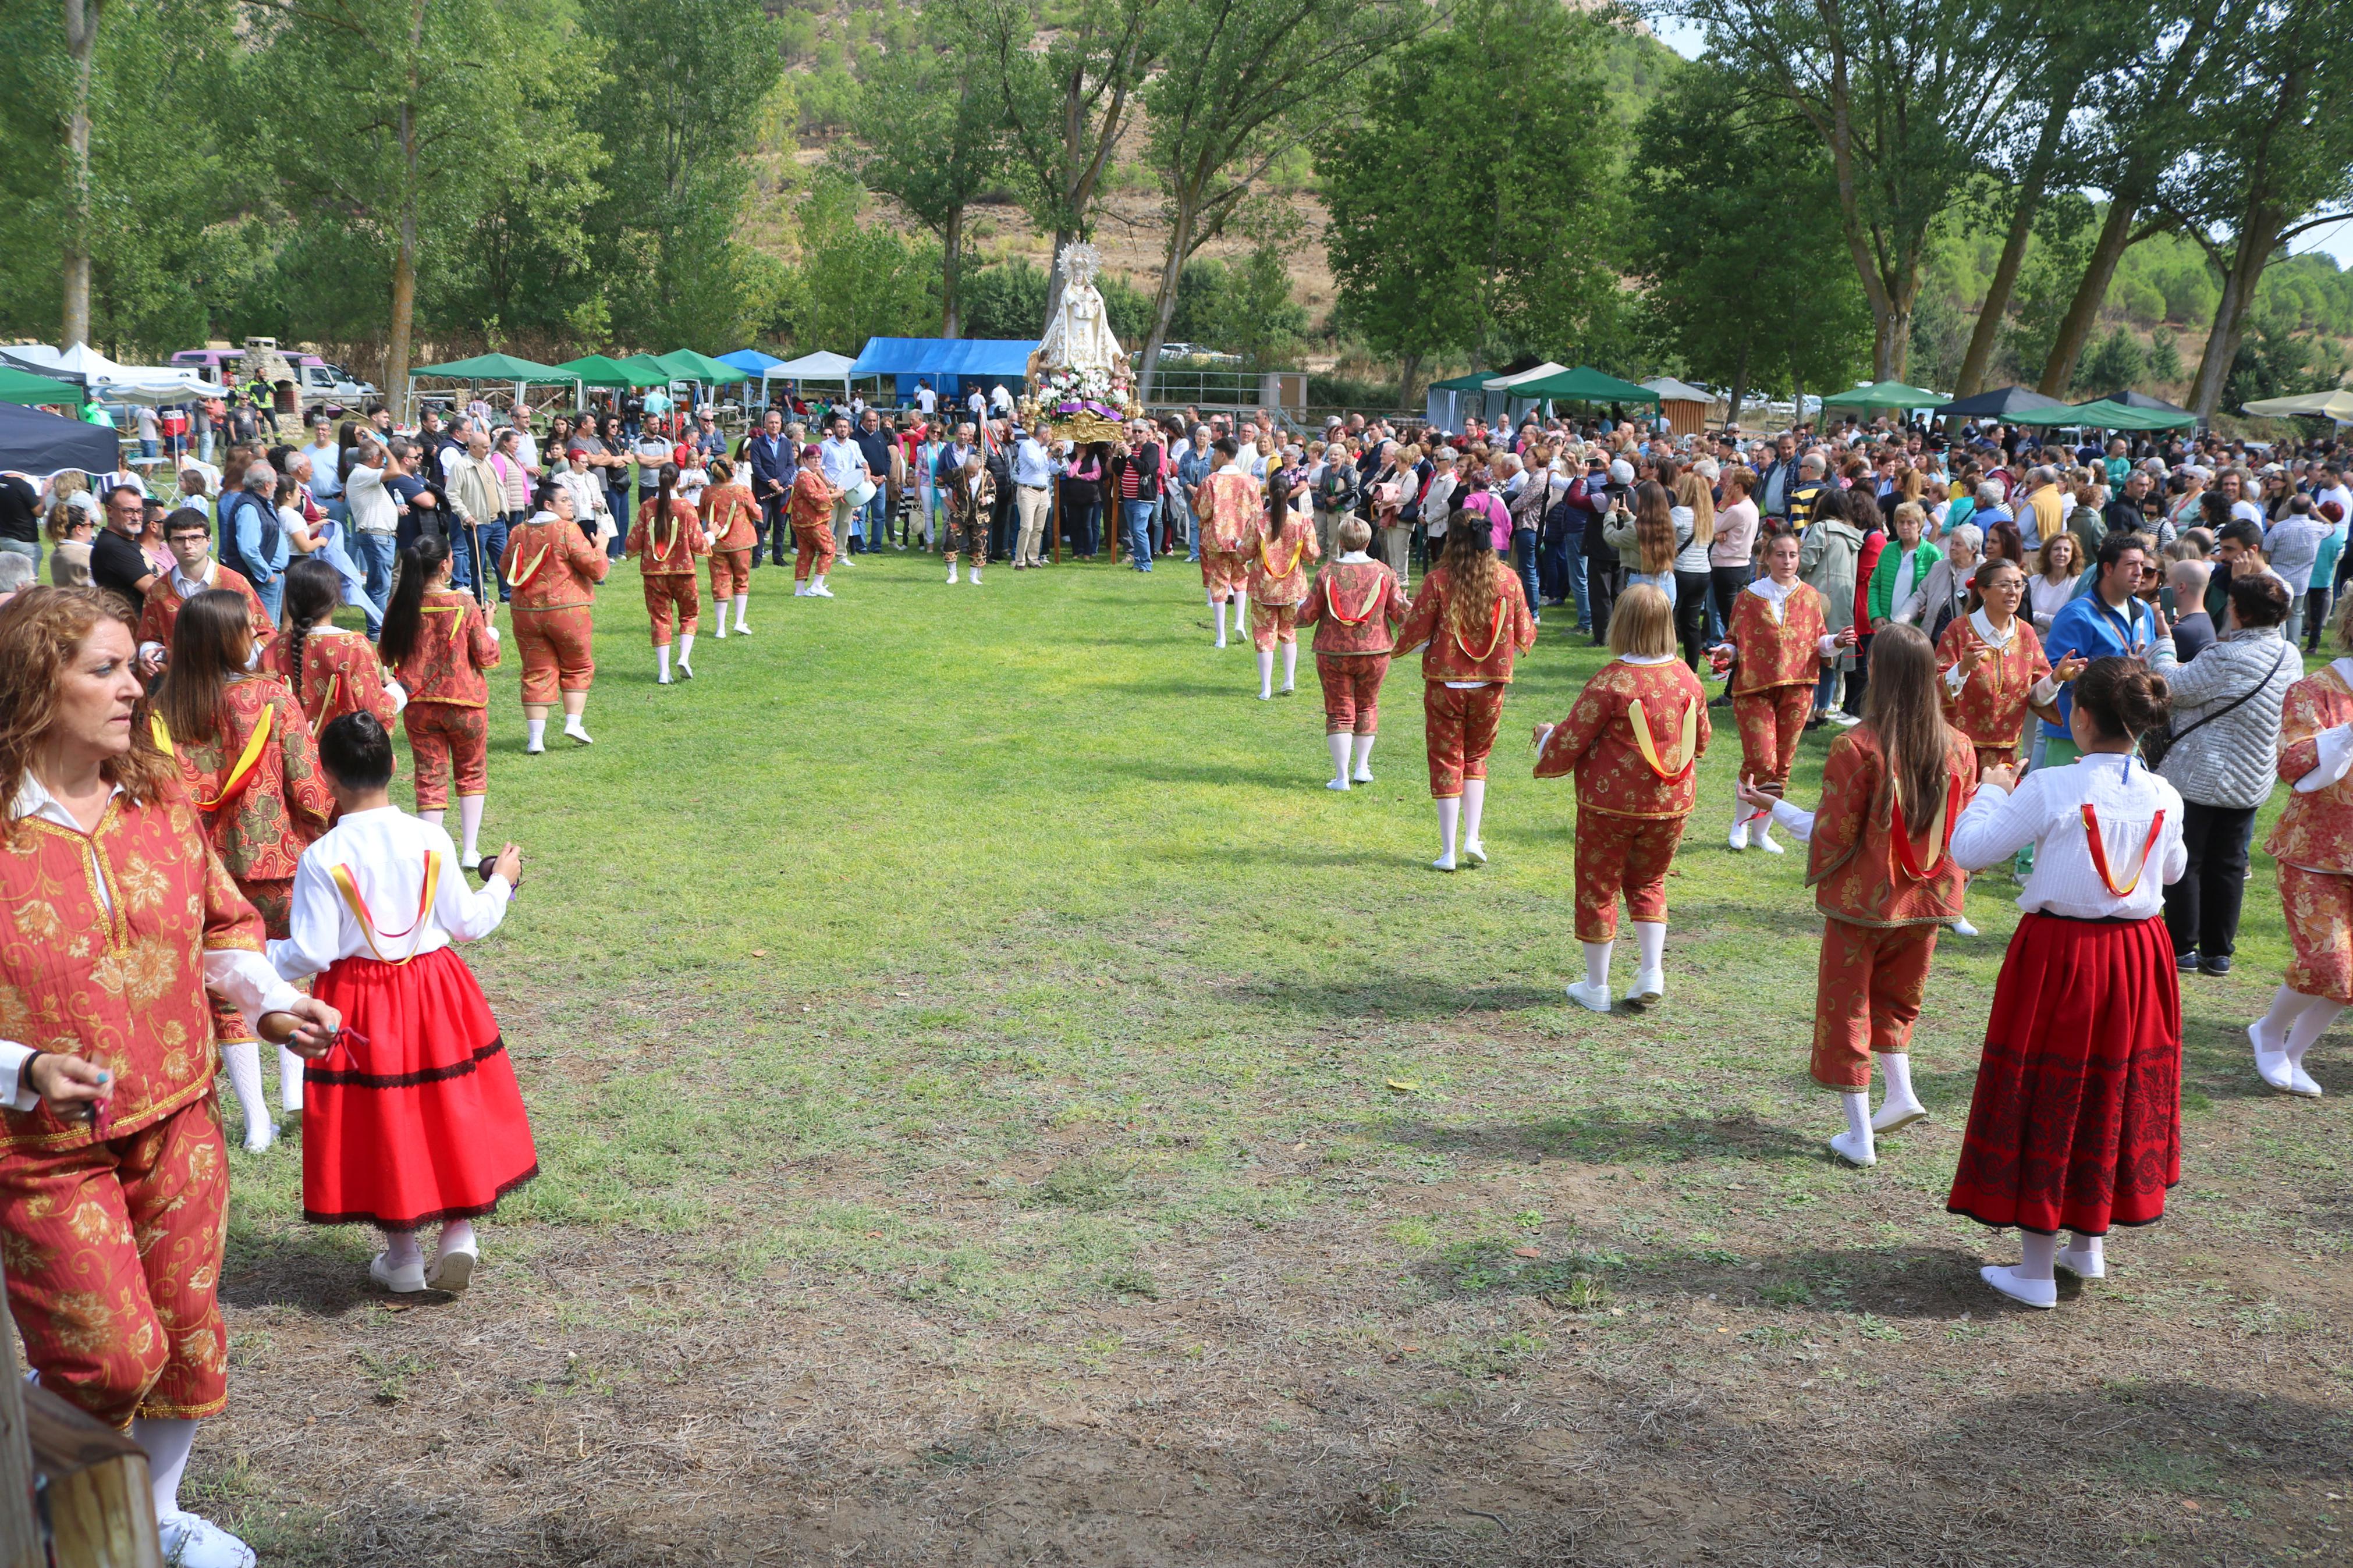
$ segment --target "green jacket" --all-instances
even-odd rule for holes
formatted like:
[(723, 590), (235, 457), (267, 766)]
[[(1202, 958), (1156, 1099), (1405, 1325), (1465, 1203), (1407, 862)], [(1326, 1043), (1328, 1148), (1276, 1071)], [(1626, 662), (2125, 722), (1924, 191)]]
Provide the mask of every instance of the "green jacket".
[[(1892, 616), (1894, 605), (1894, 590), (1905, 552), (1894, 546), (1892, 536), (1889, 548), (1882, 550), (1868, 586), (1866, 612), (1870, 626)], [(1924, 583), (1934, 564), (1944, 558), (1938, 547), (1924, 539), (1909, 553), (1914, 563), (1912, 584), (1915, 589)]]

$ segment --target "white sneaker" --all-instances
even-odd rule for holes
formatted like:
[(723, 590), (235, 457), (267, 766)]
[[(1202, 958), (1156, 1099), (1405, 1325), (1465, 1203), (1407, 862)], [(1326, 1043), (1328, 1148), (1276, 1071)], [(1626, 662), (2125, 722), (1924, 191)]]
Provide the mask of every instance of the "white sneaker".
[(1890, 1132), (1928, 1119), (1929, 1113), (1918, 1102), (1889, 1100), (1870, 1121), (1874, 1134)]
[(2321, 1098), (2324, 1093), (2323, 1089), (2306, 1071), (2301, 1062), (2292, 1058), (2287, 1058), (2291, 1078), (2289, 1091), (2300, 1096), (2311, 1098)]
[(480, 1260), (478, 1246), (469, 1246), (439, 1252), (425, 1275), (425, 1284), (434, 1289), (460, 1294), (469, 1287), (471, 1274)]
[(248, 1129), (242, 1146), (245, 1152), (250, 1153), (259, 1153), (266, 1152), (275, 1144), (277, 1134), (275, 1123), (265, 1121), (259, 1130)]
[(1612, 1001), (1607, 984), (1597, 986), (1588, 982), (1580, 981), (1568, 984), (1565, 988), (1569, 1000), (1597, 1013), (1609, 1014), (1612, 1008)]
[(1728, 837), (1728, 847), (1734, 851), (1746, 851), (1749, 846), (1749, 826), (1747, 818), (1744, 817), (1731, 828)]
[(566, 724), (562, 731), (564, 735), (581, 745), (590, 745), (594, 743), (592, 739), (579, 721), (575, 721)]
[(959, 580), (957, 568), (952, 564), (947, 570), (946, 584), (953, 586), (957, 584)]
[(794, 596), (800, 597), (811, 596), (810, 591), (805, 584), (797, 584), (794, 593)]
[(981, 572), (977, 567), (971, 571), (969, 577), (970, 585), (980, 585), (982, 581)]
[(1965, 918), (1957, 918), (1949, 923), (1948, 928), (1951, 934), (1957, 937), (1972, 938), (1980, 934), (1978, 930)]
[(1752, 839), (1752, 847), (1772, 855), (1780, 855), (1786, 852), (1783, 846), (1769, 837), (1769, 823), (1758, 826), (1755, 831)]
[(825, 597), (829, 599), (835, 596), (828, 587), (820, 586), (810, 589), (810, 596), (817, 596)]
[(2253, 1049), (2254, 1064), (2259, 1076), (2268, 1086), (2284, 1092), (2297, 1093), (2294, 1080), (2295, 1068), (2284, 1051), (2269, 1049), (2263, 1045), (2259, 1023), (2248, 1026), (2246, 1032)]
[(199, 1516), (184, 1511), (161, 1517), (156, 1523), (163, 1561), (172, 1568), (255, 1568), (257, 1555), (243, 1542)]
[(1663, 976), (1662, 969), (1638, 970), (1636, 980), (1625, 997), (1628, 1005), (1639, 1009), (1656, 1004), (1663, 996)]
[(1847, 713), (1841, 710), (1832, 710), (1827, 716), (1829, 722), (1842, 728), (1850, 728), (1861, 723), (1860, 718)]
[(1466, 841), (1463, 847), (1463, 851), (1471, 859), (1482, 866), (1488, 863), (1488, 858), (1482, 841), (1474, 839)]
[(694, 673), (690, 663), (682, 659), (677, 665), (678, 674), (682, 678), (690, 680), (694, 679)]
[(1856, 1138), (1852, 1132), (1841, 1132), (1828, 1140), (1828, 1145), (1833, 1153), (1851, 1165), (1866, 1168), (1876, 1164), (1875, 1148)]
[(425, 1265), (421, 1258), (415, 1261), (396, 1267), (388, 1264), (388, 1253), (379, 1252), (372, 1260), (369, 1269), (371, 1279), (392, 1293), (412, 1293), (422, 1290), (426, 1286)]
[(2034, 1280), (2022, 1278), (2015, 1268), (2003, 1266), (1986, 1266), (1980, 1269), (1980, 1278), (1998, 1292), (2024, 1306), (2040, 1310), (2052, 1310), (2056, 1304), (2055, 1280)]
[(1374, 777), (1368, 766), (1357, 768), (1352, 776), (1355, 783), (1362, 784), (1368, 784), (1374, 782)]
[(733, 629), (733, 635), (739, 637), (748, 637), (752, 635), (752, 630), (745, 625), (739, 621)]
[(1326, 782), (1325, 787), (1329, 790), (1343, 792), (1347, 792), (1351, 787), (1347, 779), (1344, 775)]
[(532, 755), (542, 754), (546, 750), (543, 740), (535, 742), (527, 742), (526, 748), (526, 754)]
[(1451, 855), (1444, 855), (1430, 863), (1433, 869), (1451, 873), (1457, 869), (1456, 858)]
[(2083, 1253), (2072, 1247), (2060, 1249), (2055, 1258), (2055, 1267), (2067, 1271), (2080, 1279), (2090, 1280), (2105, 1279), (2105, 1273), (2104, 1256)]

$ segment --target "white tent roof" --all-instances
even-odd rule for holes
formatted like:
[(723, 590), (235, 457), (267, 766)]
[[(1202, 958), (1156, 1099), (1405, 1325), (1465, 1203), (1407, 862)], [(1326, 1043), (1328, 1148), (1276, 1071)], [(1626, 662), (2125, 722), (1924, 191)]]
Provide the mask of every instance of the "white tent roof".
[(1711, 404), (1717, 400), (1706, 391), (1690, 385), (1672, 377), (1660, 377), (1639, 384), (1647, 390), (1656, 393), (1662, 401), (1686, 401)]
[(84, 344), (77, 343), (62, 351), (42, 344), (12, 345), (0, 350), (0, 357), (39, 374), (62, 374), (81, 380), (103, 400), (162, 404), (222, 395), (225, 389), (185, 367), (125, 367)]
[(846, 378), (856, 362), (852, 357), (826, 351), (819, 351), (771, 367), (764, 374), (763, 379), (813, 380), (840, 380)]
[(1563, 373), (1567, 367), (1548, 361), (1528, 370), (1511, 375), (1489, 380), (1482, 384), (1485, 391), (1507, 391), (1520, 383), (1536, 380)]

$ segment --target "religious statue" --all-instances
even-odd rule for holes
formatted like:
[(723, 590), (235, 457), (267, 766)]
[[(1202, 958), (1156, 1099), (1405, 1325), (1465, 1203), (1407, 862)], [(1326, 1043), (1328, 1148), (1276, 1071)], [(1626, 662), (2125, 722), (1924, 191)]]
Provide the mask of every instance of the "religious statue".
[(1048, 324), (1038, 353), (1042, 366), (1077, 372), (1083, 381), (1100, 376), (1107, 387), (1116, 371), (1124, 380), (1126, 364), (1108, 321), (1105, 302), (1094, 281), (1101, 268), (1100, 253), (1092, 244), (1075, 243), (1065, 248), (1059, 263), (1064, 283), (1057, 312)]

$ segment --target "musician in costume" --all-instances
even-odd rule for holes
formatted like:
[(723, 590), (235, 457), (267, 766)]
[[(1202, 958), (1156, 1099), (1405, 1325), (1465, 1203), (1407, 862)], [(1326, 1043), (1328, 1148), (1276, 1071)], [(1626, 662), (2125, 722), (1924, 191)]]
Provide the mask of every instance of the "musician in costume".
[(472, 596), (450, 589), (451, 568), (447, 545), (428, 534), (403, 552), (379, 640), (379, 654), (410, 698), (400, 716), (411, 747), (417, 816), (438, 826), (444, 815), (454, 777), (466, 864), (473, 866), (487, 795), (487, 671), (501, 661), (499, 637)]
[(735, 634), (750, 636), (746, 620), (753, 554), (759, 542), (760, 510), (747, 484), (738, 480), (733, 462), (723, 456), (712, 458), (708, 470), (711, 486), (702, 493), (699, 505), (704, 531), (710, 545), (709, 572), (715, 618), (715, 637), (723, 640), (729, 634), (729, 609), (732, 605)]
[(658, 684), (671, 684), (671, 649), (675, 635), (680, 676), (693, 679), (691, 658), (699, 623), (699, 603), (695, 574), (695, 556), (708, 553), (709, 546), (694, 508), (677, 496), (679, 470), (675, 464), (664, 464), (659, 472), (655, 493), (643, 502), (625, 544), (625, 554), (639, 562), (644, 598), (650, 616), (651, 641), (657, 657)]
[(1249, 604), (1249, 563), (1243, 552), (1243, 538), (1263, 513), (1259, 483), (1239, 466), (1239, 445), (1232, 437), (1220, 437), (1213, 446), (1216, 467), (1196, 490), (1193, 503), (1199, 531), (1199, 554), (1204, 583), (1216, 626), (1216, 647), (1228, 647), (1225, 605), (1234, 603), (1234, 631), (1241, 631)]
[(837, 543), (830, 521), (835, 503), (845, 492), (836, 490), (822, 472), (823, 449), (814, 443), (803, 446), (787, 501), (787, 515), (795, 543), (796, 596), (833, 597), (825, 581), (836, 556)]
[(1293, 507), (1291, 483), (1280, 472), (1270, 479), (1264, 510), (1247, 524), (1240, 539), (1246, 563), (1245, 589), (1261, 684), (1261, 700), (1270, 700), (1274, 694), (1272, 674), (1276, 647), (1281, 647), (1283, 667), (1282, 694), (1295, 690), (1298, 611), (1308, 592), (1307, 563), (1321, 558), (1311, 515)]
[(126, 1426), (145, 1450), (164, 1559), (194, 1568), (251, 1568), (253, 1553), (231, 1535), (179, 1507), (178, 1490), (200, 1421), (226, 1405), (227, 1337), (217, 1299), (227, 1222), (228, 1163), (215, 1100), (212, 994), (236, 1006), (248, 1031), (311, 1057), (322, 1051), (341, 1021), (330, 1006), (293, 992), (264, 960), (262, 925), (214, 851), (171, 759), (142, 719), (134, 628), (119, 599), (95, 589), (30, 588), (0, 606), (0, 1239), (5, 1240), (8, 1305), (40, 1385), (110, 1426)]
[(334, 566), (313, 556), (293, 561), (285, 574), (284, 629), (264, 654), (264, 667), (287, 683), (303, 711), (314, 736), (325, 724), (349, 711), (369, 711), (389, 725), (406, 699), (396, 684), (386, 684), (375, 646), (359, 633), (335, 626), (332, 617), (340, 605), (343, 579)]
[[(1949, 852), (1949, 841), (1975, 788), (1978, 763), (1969, 737), (1947, 724), (1940, 711), (1936, 653), (1924, 634), (1905, 623), (1889, 623), (1875, 635), (1862, 721), (1838, 737), (1826, 758), (1821, 800), (1810, 814), (1744, 778), (1739, 797), (1753, 809), (1767, 812), (1810, 848), (1808, 879), (1823, 921), (1810, 1072), (1816, 1082), (1841, 1095), (1847, 1127), (1829, 1141), (1833, 1152), (1857, 1167), (1876, 1163), (1874, 1135), (1905, 1127), (1928, 1116), (1912, 1085), (1908, 1053), (1940, 929), (1960, 918), (1967, 880)], [(1868, 1102), (1873, 1057), (1880, 1062), (1886, 1086), (1881, 1110), (1873, 1116)]]
[[(1607, 632), (1613, 661), (1586, 682), (1565, 720), (1535, 729), (1535, 777), (1576, 776), (1575, 929), (1583, 951), (1585, 978), (1566, 987), (1570, 999), (1596, 1012), (1610, 1011), (1609, 973), (1622, 893), (1641, 954), (1635, 982), (1624, 1000), (1638, 1011), (1663, 996), (1663, 951), (1668, 918), (1665, 880), (1696, 795), (1696, 764), (1713, 737), (1704, 691), (1692, 669), (1678, 658), (1673, 609), (1662, 589), (1635, 584), (1617, 598)], [(1449, 558), (1458, 534), (1485, 530), (1449, 530)]]
[[(471, 973), (449, 944), (485, 937), (501, 922), (521, 868), (518, 847), (506, 844), (480, 892), (469, 890), (452, 843), (441, 828), (401, 814), (385, 794), (394, 763), (390, 738), (370, 715), (349, 715), (321, 735), (321, 758), (341, 814), (334, 827), (309, 847), (295, 879), (290, 933), (268, 948), (278, 973), (289, 980), (315, 975), (312, 994), (344, 1017), (348, 1029), (311, 1069), (311, 1094), (303, 1117), (303, 1208), (311, 1224), (373, 1224), (386, 1241), (370, 1265), (371, 1279), (393, 1293), (466, 1289), (480, 1253), (474, 1224), (537, 1173), (536, 1152), (517, 1083), (496, 1022)], [(432, 1261), (425, 1261), (417, 1233), (437, 1220), (443, 1226)]]
[[(1720, 672), (1730, 666), (1732, 707), (1742, 748), (1741, 777), (1769, 796), (1778, 797), (1785, 787), (1809, 717), (1822, 665), (1856, 641), (1852, 626), (1833, 635), (1828, 627), (1821, 594), (1799, 578), (1800, 541), (1785, 524), (1770, 532), (1762, 549), (1767, 572), (1735, 595), (1726, 640), (1710, 657)], [(1736, 801), (1728, 843), (1735, 852), (1755, 847), (1775, 855), (1783, 851), (1770, 837), (1771, 813)]]
[[(2185, 871), (2181, 795), (2134, 756), (2137, 737), (2166, 721), (2169, 698), (2165, 679), (2127, 657), (2094, 658), (2073, 685), (2068, 727), (2079, 761), (2035, 768), (2021, 781), (2005, 766), (1986, 769), (1949, 851), (1964, 871), (1996, 865), (2030, 843), (2037, 849), (2018, 903), (2023, 911), (1999, 975), (1963, 1147), (1947, 1207), (1993, 1227), (2017, 1226), (2023, 1234), (2021, 1263), (1980, 1270), (1992, 1289), (2031, 1308), (2055, 1304), (2054, 1266), (2087, 1279), (2105, 1277), (2103, 1239), (2113, 1226), (2155, 1224), (2180, 1172), (2179, 1086), (2181, 1019), (2173, 944), (2163, 918), (2162, 888)], [(2074, 1233), (2062, 1251), (2057, 1232)]]
[[(241, 595), (218, 588), (199, 593), (181, 606), (165, 675), (153, 694), (151, 738), (176, 762), (187, 797), (197, 808), (215, 850), (269, 935), (283, 935), (295, 867), (303, 848), (327, 827), (334, 807), (318, 767), (309, 720), (287, 683), (273, 672), (250, 670), (253, 648), (246, 605)], [(234, 1007), (223, 1002), (215, 1007), (216, 1040), (244, 1114), (246, 1150), (258, 1152), (270, 1146), (276, 1131), (261, 1087), (259, 1039)], [(280, 1100), (290, 1111), (301, 1104), (302, 1064), (290, 1052), (280, 1052)]]
[(1981, 605), (1948, 625), (1936, 647), (1942, 677), (1941, 697), (1947, 722), (1972, 741), (1979, 767), (2015, 766), (2029, 714), (2056, 722), (2057, 685), (2082, 672), (2086, 660), (2072, 656), (2054, 670), (2029, 618), (2019, 614), (2028, 585), (2018, 563), (1996, 557), (1980, 565), (1972, 583)]
[(543, 754), (550, 703), (560, 700), (565, 716), (563, 734), (580, 746), (594, 743), (585, 728), (585, 706), (595, 678), (593, 609), (595, 591), (609, 573), (610, 559), (578, 529), (574, 494), (558, 482), (543, 480), (538, 490), (538, 508), (529, 521), (511, 530), (501, 570), (512, 591), (511, 611), (521, 662), (521, 699), (526, 724), (526, 754)]
[(1408, 607), (1395, 571), (1367, 554), (1372, 530), (1362, 519), (1351, 517), (1337, 526), (1340, 557), (1319, 573), (1299, 613), (1299, 625), (1314, 627), (1314, 649), (1324, 701), (1328, 743), (1335, 773), (1326, 788), (1346, 792), (1351, 786), (1351, 750), (1355, 783), (1373, 783), (1368, 759), (1377, 735), (1377, 697), (1390, 663), (1396, 627), (1404, 620)]
[(238, 594), (246, 602), (255, 647), (267, 650), (277, 631), (269, 612), (247, 577), (213, 558), (211, 524), (202, 510), (184, 507), (167, 515), (164, 526), (164, 542), (174, 564), (157, 578), (147, 592), (140, 610), (137, 633), (142, 657), (151, 668), (158, 668), (171, 646), (174, 626), (181, 607), (196, 594), (216, 588)]
[[(2277, 776), (2291, 786), (2285, 806), (2263, 847), (2274, 859), (2293, 958), (2266, 1015), (2248, 1028), (2259, 1076), (2274, 1089), (2315, 1098), (2323, 1091), (2304, 1066), (2307, 1052), (2353, 999), (2353, 657), (2339, 658), (2292, 686), (2285, 699), (2278, 738)], [(2341, 599), (2331, 630), (2339, 651), (2353, 656), (2353, 595)]]
[(945, 482), (945, 549), (948, 585), (957, 584), (960, 552), (969, 562), (971, 584), (980, 585), (988, 549), (988, 529), (997, 499), (996, 483), (981, 454), (976, 450), (950, 473)]

